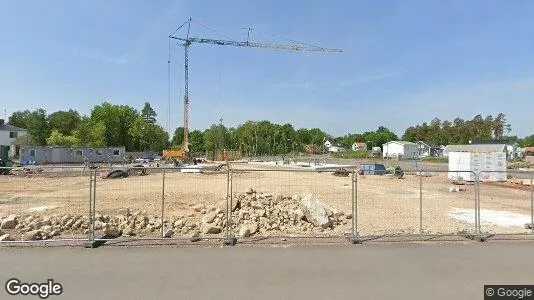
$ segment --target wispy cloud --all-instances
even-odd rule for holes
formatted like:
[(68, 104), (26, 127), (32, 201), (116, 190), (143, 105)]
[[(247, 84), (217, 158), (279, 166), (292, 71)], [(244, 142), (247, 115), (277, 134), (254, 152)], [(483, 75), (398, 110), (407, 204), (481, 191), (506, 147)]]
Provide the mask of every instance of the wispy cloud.
[(300, 83), (289, 83), (281, 82), (283, 83), (279, 83), (273, 84), (273, 87), (278, 88), (288, 88), (303, 89), (307, 89), (312, 87), (312, 85), (310, 82)]
[(401, 74), (401, 72), (396, 71), (394, 72), (390, 72), (374, 75), (360, 77), (345, 81), (343, 81), (339, 82), (339, 86), (345, 87), (360, 84), (367, 83), (373, 81), (379, 80), (394, 76)]
[(113, 57), (107, 56), (102, 54), (97, 51), (91, 51), (83, 50), (78, 53), (79, 58), (80, 57), (86, 59), (97, 61), (101, 61), (117, 65), (124, 65), (128, 63), (129, 62), (125, 59), (121, 57)]

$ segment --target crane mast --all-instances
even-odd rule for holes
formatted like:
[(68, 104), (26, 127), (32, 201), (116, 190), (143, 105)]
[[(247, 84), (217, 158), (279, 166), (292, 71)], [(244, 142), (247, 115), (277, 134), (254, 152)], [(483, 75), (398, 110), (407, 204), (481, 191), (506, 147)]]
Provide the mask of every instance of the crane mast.
[(189, 36), (191, 23), (192, 19), (191, 18), (179, 27), (175, 32), (188, 23), (187, 34), (186, 38), (177, 37), (173, 36), (174, 33), (169, 36), (170, 39), (174, 39), (180, 41), (180, 45), (184, 47), (184, 109), (183, 123), (184, 125), (183, 132), (183, 140), (182, 149), (184, 157), (189, 155), (189, 81), (188, 83), (189, 76), (188, 72), (189, 68), (189, 48), (192, 43), (206, 44), (210, 44), (222, 46), (250, 47), (255, 48), (262, 48), (278, 50), (298, 51), (319, 52), (343, 52), (339, 49), (334, 49), (302, 44), (302, 43), (290, 45), (255, 42), (249, 41), (250, 32), (252, 29), (248, 27), (247, 41), (239, 41), (225, 40), (191, 37)]
[(190, 42), (185, 41), (184, 46), (184, 68), (185, 72), (184, 77), (184, 109), (183, 107), (184, 115), (184, 125), (182, 152), (186, 154), (189, 153), (189, 125), (188, 127), (189, 119), (189, 100), (188, 89), (189, 85), (188, 80), (188, 55)]

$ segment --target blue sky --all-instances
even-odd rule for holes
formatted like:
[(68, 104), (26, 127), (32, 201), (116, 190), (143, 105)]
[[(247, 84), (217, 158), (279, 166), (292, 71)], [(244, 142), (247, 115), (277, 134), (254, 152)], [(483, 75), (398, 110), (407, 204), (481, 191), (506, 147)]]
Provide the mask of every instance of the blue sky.
[(343, 49), (343, 53), (300, 53), (254, 48), (206, 45), (191, 45), (190, 70), (191, 127), (203, 129), (222, 118), (227, 126), (234, 126), (250, 119), (266, 119), (281, 123), (289, 122), (298, 127), (320, 127), (335, 135), (373, 130), (382, 124), (401, 135), (405, 128), (437, 117), (441, 119), (470, 118), (477, 114), (506, 114), (515, 134), (522, 136), (534, 133), (534, 40), (533, 1), (385, 1), (281, 1), (275, 0), (241, 1), (102, 1), (40, 1), (0, 1), (0, 112), (9, 115), (14, 111), (41, 107), (50, 112), (73, 108), (87, 115), (93, 106), (104, 101), (141, 108), (146, 100), (156, 109), (161, 125), (172, 130), (182, 124), (183, 48), (172, 44), (172, 95), (169, 107), (167, 73), (168, 35), (189, 17), (214, 29), (216, 33), (193, 22), (191, 36), (246, 40), (246, 27), (252, 27), (251, 40), (278, 43), (290, 43), (277, 36), (327, 47)]

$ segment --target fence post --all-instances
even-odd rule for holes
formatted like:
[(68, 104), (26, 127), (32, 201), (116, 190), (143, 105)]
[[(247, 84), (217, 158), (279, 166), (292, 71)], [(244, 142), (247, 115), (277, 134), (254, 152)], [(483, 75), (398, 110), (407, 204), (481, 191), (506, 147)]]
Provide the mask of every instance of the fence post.
[(352, 215), (351, 232), (351, 236), (349, 240), (351, 244), (360, 244), (362, 243), (361, 239), (358, 238), (357, 227), (357, 175), (353, 169), (352, 174), (352, 197), (351, 201), (352, 205)]
[(164, 238), (165, 238), (164, 217), (164, 210), (165, 192), (165, 168), (163, 169), (162, 180), (162, 187), (161, 212), (161, 237)]
[(531, 176), (530, 180), (531, 194), (531, 223), (530, 225), (532, 233), (534, 233), (534, 187), (533, 183), (534, 173), (532, 173)]
[(419, 231), (421, 235), (423, 232), (423, 195), (422, 191), (423, 185), (423, 176), (421, 168), (419, 171), (420, 182), (419, 183), (419, 192), (420, 190), (419, 197)]
[(92, 231), (92, 209), (93, 189), (93, 170), (90, 170), (90, 174), (89, 197), (89, 206), (88, 225), (88, 231), (89, 231), (88, 235), (88, 239), (89, 241), (93, 240), (94, 236), (93, 232)]
[(233, 170), (228, 163), (227, 166), (228, 170), (227, 177), (227, 216), (226, 225), (227, 229), (226, 233), (226, 237), (222, 245), (229, 246), (236, 246), (237, 240), (233, 235), (231, 229), (232, 224), (233, 192)]
[(472, 172), (474, 173), (476, 178), (474, 179), (476, 180), (475, 185), (475, 221), (476, 225), (475, 232), (476, 230), (475, 235), (473, 239), (480, 242), (485, 242), (487, 238), (487, 237), (483, 236), (481, 232), (481, 220), (480, 213), (481, 215), (480, 198), (480, 174), (484, 172), (485, 171), (481, 171), (477, 173), (479, 174)]
[(477, 206), (477, 210), (476, 215), (477, 213), (478, 229), (478, 235), (481, 235), (481, 212), (480, 193), (480, 174), (482, 172), (479, 172), (479, 174), (476, 176), (477, 180), (477, 191), (476, 195)]
[(478, 222), (478, 204), (479, 206), (478, 200), (480, 191), (479, 187), (478, 180), (480, 176), (480, 172), (478, 172), (478, 174), (472, 171), (471, 171), (475, 177), (475, 235), (478, 235), (479, 233)]
[(89, 195), (89, 202), (88, 225), (88, 237), (86, 241), (84, 243), (84, 247), (87, 248), (95, 248), (94, 233), (94, 224), (93, 209), (94, 193), (94, 189), (96, 174), (96, 169), (94, 170), (90, 170), (90, 174)]
[(95, 169), (94, 177), (93, 182), (93, 207), (92, 211), (93, 215), (92, 222), (92, 227), (93, 241), (94, 239), (95, 230), (96, 214), (96, 196), (97, 186), (96, 188), (97, 182), (97, 169)]

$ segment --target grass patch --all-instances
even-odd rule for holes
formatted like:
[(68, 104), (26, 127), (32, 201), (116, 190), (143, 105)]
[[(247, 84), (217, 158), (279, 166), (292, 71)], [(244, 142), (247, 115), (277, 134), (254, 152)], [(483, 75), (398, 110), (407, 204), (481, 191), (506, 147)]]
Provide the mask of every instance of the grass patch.
[(356, 159), (366, 158), (370, 158), (373, 156), (372, 155), (371, 151), (363, 150), (359, 150), (361, 151), (349, 151), (332, 153), (332, 157), (337, 158)]

